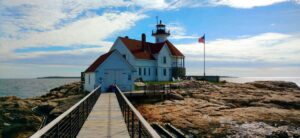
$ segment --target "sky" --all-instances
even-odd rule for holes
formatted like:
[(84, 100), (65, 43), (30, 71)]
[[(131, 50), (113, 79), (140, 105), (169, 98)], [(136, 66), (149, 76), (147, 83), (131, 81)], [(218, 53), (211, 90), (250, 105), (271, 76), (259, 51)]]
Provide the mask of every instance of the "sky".
[(196, 42), (204, 33), (206, 37), (206, 75), (213, 75), (251, 77), (300, 77), (300, 0), (150, 0), (45, 0), (0, 0), (0, 78), (32, 78), (44, 76), (80, 76), (80, 72), (84, 71), (90, 64), (102, 54), (107, 52), (118, 36), (128, 36), (134, 39), (141, 39), (141, 33), (146, 33), (148, 42), (154, 42), (151, 32), (155, 27), (157, 15), (172, 33), (168, 39), (185, 55), (187, 75), (203, 75), (203, 44)]

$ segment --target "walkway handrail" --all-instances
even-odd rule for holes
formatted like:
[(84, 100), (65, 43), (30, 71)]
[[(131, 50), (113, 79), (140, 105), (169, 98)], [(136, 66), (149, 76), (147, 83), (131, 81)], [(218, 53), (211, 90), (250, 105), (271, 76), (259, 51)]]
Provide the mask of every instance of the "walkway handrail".
[(99, 86), (96, 88), (82, 99), (59, 116), (44, 127), (31, 136), (30, 138), (49, 137), (76, 137), (85, 121), (88, 116), (101, 93), (101, 86)]
[(115, 85), (116, 91), (116, 95), (118, 99), (123, 116), (125, 120), (126, 125), (130, 135), (132, 138), (136, 136), (134, 135), (138, 135), (135, 137), (149, 137), (149, 136), (153, 138), (160, 138), (160, 136), (158, 134), (150, 125), (144, 118), (140, 113), (131, 103), (122, 92), (117, 85)]

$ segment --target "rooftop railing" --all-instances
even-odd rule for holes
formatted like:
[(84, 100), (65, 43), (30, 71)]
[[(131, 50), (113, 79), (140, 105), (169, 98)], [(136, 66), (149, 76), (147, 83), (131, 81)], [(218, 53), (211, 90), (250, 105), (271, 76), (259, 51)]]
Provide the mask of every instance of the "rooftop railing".
[(95, 104), (101, 93), (101, 86), (99, 86), (96, 88), (82, 99), (70, 108), (55, 119), (44, 127), (31, 136), (31, 138), (37, 138), (41, 137), (46, 138), (57, 138), (64, 137), (75, 138), (79, 132), (84, 123), (92, 109)]
[(158, 134), (143, 117), (139, 112), (131, 103), (122, 92), (118, 87), (116, 84), (116, 95), (119, 102), (120, 107), (129, 133), (131, 138), (137, 137), (140, 138), (160, 138), (160, 136)]

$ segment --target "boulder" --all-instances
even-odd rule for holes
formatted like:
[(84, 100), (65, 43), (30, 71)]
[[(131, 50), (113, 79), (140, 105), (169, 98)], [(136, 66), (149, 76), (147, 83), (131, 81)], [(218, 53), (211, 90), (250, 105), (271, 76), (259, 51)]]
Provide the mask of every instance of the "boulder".
[(37, 111), (42, 113), (43, 114), (47, 114), (53, 110), (58, 104), (54, 102), (46, 102), (48, 103), (43, 103), (36, 108)]
[(170, 93), (169, 95), (168, 93), (168, 98), (176, 100), (183, 100), (184, 98), (184, 97), (178, 94), (174, 93)]
[(293, 89), (300, 90), (299, 86), (296, 83), (283, 81), (257, 81), (248, 83), (245, 84), (250, 84), (258, 88), (270, 90), (277, 90), (281, 91), (289, 89)]

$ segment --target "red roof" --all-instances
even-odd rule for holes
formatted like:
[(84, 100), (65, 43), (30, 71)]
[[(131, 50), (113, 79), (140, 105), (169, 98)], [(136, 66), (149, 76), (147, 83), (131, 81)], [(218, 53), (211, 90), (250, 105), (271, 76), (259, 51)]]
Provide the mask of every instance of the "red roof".
[(98, 67), (111, 55), (111, 53), (115, 52), (113, 51), (111, 51), (107, 53), (102, 55), (95, 61), (94, 62), (94, 63), (89, 66), (85, 71), (86, 72), (94, 72), (97, 68)]
[(141, 41), (127, 38), (120, 37), (121, 40), (125, 45), (131, 52), (136, 58), (140, 59), (144, 59), (155, 60), (155, 59), (153, 55), (154, 54), (160, 53), (159, 52), (164, 45), (165, 44), (167, 45), (170, 51), (173, 56), (184, 56), (172, 43), (167, 40), (167, 41), (160, 43), (154, 43), (146, 42), (144, 47), (142, 47), (142, 43)]

